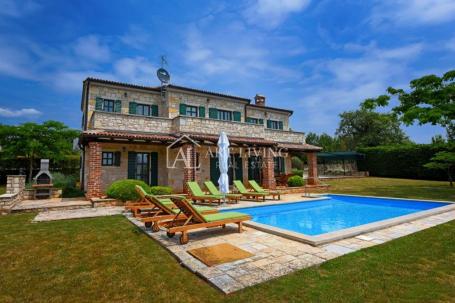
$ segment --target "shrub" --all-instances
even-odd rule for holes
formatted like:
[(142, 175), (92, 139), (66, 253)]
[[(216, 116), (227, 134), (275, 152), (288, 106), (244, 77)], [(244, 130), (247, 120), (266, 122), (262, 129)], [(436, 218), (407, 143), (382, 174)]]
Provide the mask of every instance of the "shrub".
[(296, 175), (291, 177), (290, 177), (287, 182), (289, 187), (297, 187), (304, 186), (305, 182), (303, 178), (303, 177)]
[(140, 180), (124, 179), (126, 180), (119, 180), (114, 182), (108, 187), (107, 191), (107, 195), (112, 198), (120, 200), (124, 202), (127, 201), (134, 201), (139, 200), (140, 197), (135, 190), (135, 186), (138, 185), (143, 187), (145, 191), (149, 192), (150, 190), (149, 186), (144, 182)]
[(304, 169), (300, 169), (292, 168), (291, 174), (292, 173), (294, 175), (302, 176), (304, 171), (302, 170)]
[(53, 180), (52, 180), (54, 187), (62, 189), (62, 197), (67, 198), (84, 196), (84, 192), (75, 186), (78, 179), (78, 177), (74, 175), (65, 175), (61, 173), (53, 173), (52, 176)]
[(150, 194), (155, 195), (169, 195), (173, 193), (173, 189), (171, 187), (167, 186), (153, 186), (151, 187), (150, 188)]
[(359, 152), (365, 154), (365, 158), (358, 163), (359, 170), (369, 171), (370, 176), (418, 179), (439, 180), (446, 180), (448, 175), (443, 171), (437, 171), (426, 168), (424, 164), (428, 163), (435, 154), (442, 151), (455, 151), (454, 147), (448, 144), (444, 145), (439, 144), (435, 145), (431, 144), (409, 144), (407, 145), (383, 146), (372, 147), (359, 149)]
[(302, 159), (296, 156), (294, 156), (291, 158), (292, 168), (294, 169), (303, 170), (304, 166), (304, 163)]

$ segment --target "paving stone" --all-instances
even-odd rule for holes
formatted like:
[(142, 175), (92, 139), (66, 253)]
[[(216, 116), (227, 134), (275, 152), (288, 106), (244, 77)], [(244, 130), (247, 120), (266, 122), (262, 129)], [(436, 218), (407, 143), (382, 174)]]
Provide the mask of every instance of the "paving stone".
[(341, 255), (349, 253), (355, 251), (354, 249), (348, 248), (340, 245), (334, 244), (329, 244), (325, 246), (324, 245), (325, 250), (330, 251), (328, 252), (333, 252)]

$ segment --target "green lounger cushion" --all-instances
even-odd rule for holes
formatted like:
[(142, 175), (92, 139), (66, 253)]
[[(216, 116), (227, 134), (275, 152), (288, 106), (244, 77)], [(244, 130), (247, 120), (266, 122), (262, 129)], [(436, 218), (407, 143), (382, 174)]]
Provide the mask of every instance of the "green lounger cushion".
[(242, 218), (248, 216), (248, 215), (243, 213), (237, 212), (226, 212), (222, 213), (218, 213), (214, 214), (203, 215), (204, 219), (208, 222), (212, 222), (224, 220), (229, 219)]
[(220, 195), (208, 195), (203, 192), (199, 186), (197, 182), (191, 181), (186, 183), (188, 184), (188, 186), (194, 197), (202, 197), (218, 199), (222, 198), (222, 196)]
[(241, 194), (246, 194), (260, 196), (266, 196), (267, 194), (268, 193), (251, 192), (246, 189), (242, 182), (238, 180), (234, 180), (234, 184)]
[(280, 192), (275, 190), (267, 190), (263, 188), (254, 180), (249, 180), (249, 183), (254, 190), (259, 193), (265, 193), (276, 194), (280, 194)]
[[(206, 206), (199, 206), (193, 205), (193, 206), (197, 212), (202, 213), (206, 211), (213, 211), (214, 209), (214, 208)], [(181, 210), (177, 208), (173, 208), (172, 211), (173, 213), (178, 214), (180, 211)]]
[[(214, 185), (212, 181), (205, 181), (204, 183), (207, 188), (212, 195), (223, 196), (219, 191), (217, 187)], [(226, 197), (240, 198), (243, 195), (239, 194), (228, 193), (227, 195), (226, 193)]]

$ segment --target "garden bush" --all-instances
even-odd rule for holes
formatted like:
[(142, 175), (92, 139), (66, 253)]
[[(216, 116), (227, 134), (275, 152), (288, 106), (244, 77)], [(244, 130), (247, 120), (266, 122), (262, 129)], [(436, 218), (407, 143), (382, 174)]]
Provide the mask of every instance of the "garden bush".
[(415, 179), (438, 180), (447, 180), (447, 174), (443, 171), (431, 170), (424, 167), (437, 152), (444, 151), (453, 151), (454, 147), (447, 144), (410, 144), (404, 145), (383, 146), (364, 148), (357, 150), (365, 155), (364, 159), (358, 162), (358, 169), (364, 171), (369, 171), (370, 176), (404, 178)]
[(150, 188), (150, 194), (155, 195), (169, 195), (173, 193), (173, 189), (171, 187), (167, 186), (153, 186), (151, 187)]
[(303, 177), (296, 175), (291, 177), (290, 177), (287, 182), (289, 187), (297, 187), (304, 186), (305, 182), (303, 178)]
[(52, 173), (52, 176), (53, 180), (52, 180), (54, 187), (62, 189), (62, 197), (67, 198), (84, 196), (84, 192), (77, 187), (76, 185), (77, 179), (78, 181), (78, 176), (72, 175), (65, 175), (61, 173)]
[(294, 175), (303, 176), (303, 171), (304, 173), (303, 169), (299, 169), (293, 168), (292, 169), (291, 173)]
[(125, 202), (126, 201), (134, 201), (139, 200), (140, 196), (136, 193), (135, 186), (137, 185), (142, 186), (146, 192), (150, 192), (150, 187), (144, 182), (140, 180), (125, 179), (123, 180), (119, 180), (114, 182), (108, 187), (107, 191), (107, 195), (112, 198)]

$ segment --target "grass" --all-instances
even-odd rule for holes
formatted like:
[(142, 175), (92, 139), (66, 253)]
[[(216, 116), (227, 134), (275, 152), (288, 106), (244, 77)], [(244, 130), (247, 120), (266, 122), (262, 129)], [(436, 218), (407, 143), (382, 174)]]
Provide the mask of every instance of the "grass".
[(450, 187), (448, 182), (417, 180), (404, 179), (384, 178), (369, 177), (371, 178), (363, 178), (331, 180), (326, 182), (331, 185), (330, 192), (337, 193), (393, 197), (404, 198), (443, 200), (455, 201), (455, 187)]
[(6, 191), (6, 186), (2, 185), (0, 185), (0, 195), (5, 193)]
[[(452, 301), (455, 294), (455, 221), (377, 246), (366, 249), (326, 262), (320, 266), (307, 269), (225, 296), (179, 265), (170, 254), (120, 216), (31, 224), (34, 214), (0, 216), (0, 302), (247, 302), (251, 301), (268, 302), (417, 302)], [(362, 182), (366, 190), (363, 194), (371, 194), (365, 179), (355, 179), (350, 183), (358, 194), (357, 182)], [(433, 198), (434, 190), (430, 188), (427, 194), (419, 198)], [(342, 184), (335, 180), (338, 192), (342, 190)]]

